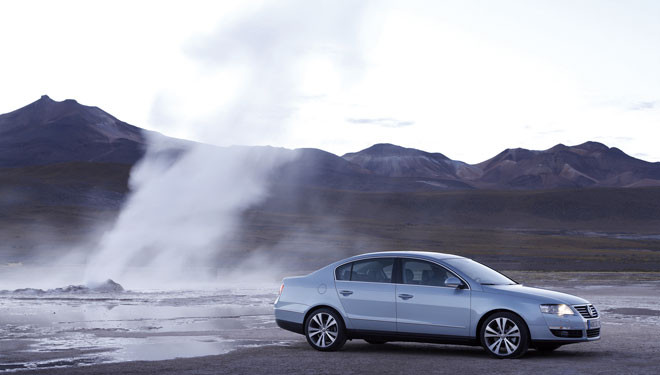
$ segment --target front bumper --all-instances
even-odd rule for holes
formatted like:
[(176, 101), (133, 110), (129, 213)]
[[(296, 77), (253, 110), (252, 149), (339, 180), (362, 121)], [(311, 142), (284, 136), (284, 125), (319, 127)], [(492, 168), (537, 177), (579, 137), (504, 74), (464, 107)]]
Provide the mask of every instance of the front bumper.
[(572, 342), (582, 342), (599, 340), (601, 335), (601, 320), (597, 313), (586, 317), (579, 312), (576, 307), (583, 307), (584, 305), (572, 306), (575, 315), (566, 315), (562, 316), (549, 314), (542, 314), (547, 325), (544, 329), (538, 328), (532, 335), (533, 341), (547, 341), (571, 343)]

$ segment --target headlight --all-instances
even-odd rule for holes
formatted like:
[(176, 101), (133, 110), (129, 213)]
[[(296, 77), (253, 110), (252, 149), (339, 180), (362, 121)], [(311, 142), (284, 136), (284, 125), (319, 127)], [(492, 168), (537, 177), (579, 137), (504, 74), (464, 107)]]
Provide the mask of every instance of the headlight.
[(574, 315), (573, 311), (568, 305), (564, 304), (541, 304), (540, 307), (541, 312), (547, 314), (553, 314), (562, 316), (565, 315)]

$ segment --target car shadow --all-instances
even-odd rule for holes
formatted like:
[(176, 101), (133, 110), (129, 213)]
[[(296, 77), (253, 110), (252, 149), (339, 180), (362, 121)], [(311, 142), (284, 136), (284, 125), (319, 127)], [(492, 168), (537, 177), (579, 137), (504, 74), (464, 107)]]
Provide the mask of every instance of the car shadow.
[[(385, 353), (393, 355), (408, 355), (451, 356), (471, 358), (492, 358), (481, 346), (468, 346), (437, 344), (405, 343), (395, 342), (380, 344), (369, 344), (360, 340), (354, 340), (349, 342), (339, 351), (350, 353), (374, 353), (381, 354)], [(580, 359), (595, 358), (606, 356), (611, 353), (600, 351), (575, 351), (570, 349), (570, 347), (564, 347), (551, 352), (540, 352), (532, 348), (520, 359)]]

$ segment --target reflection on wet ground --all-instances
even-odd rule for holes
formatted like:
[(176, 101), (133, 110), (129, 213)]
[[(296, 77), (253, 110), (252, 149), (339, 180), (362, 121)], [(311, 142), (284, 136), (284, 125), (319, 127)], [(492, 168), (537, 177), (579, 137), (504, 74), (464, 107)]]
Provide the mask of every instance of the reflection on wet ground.
[(239, 347), (273, 344), (282, 341), (276, 337), (259, 331), (275, 331), (272, 319), (272, 304), (276, 296), (277, 286), (267, 286), (257, 289), (231, 289), (211, 291), (128, 292), (116, 293), (30, 293), (0, 292), (0, 372), (24, 369), (69, 366), (135, 360), (153, 360), (221, 354)]

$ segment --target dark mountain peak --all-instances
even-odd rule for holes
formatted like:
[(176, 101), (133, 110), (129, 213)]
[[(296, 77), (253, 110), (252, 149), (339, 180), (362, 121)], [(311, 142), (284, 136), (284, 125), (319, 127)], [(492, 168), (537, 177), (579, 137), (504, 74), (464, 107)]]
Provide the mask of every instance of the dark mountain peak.
[(542, 151), (525, 149), (526, 148), (508, 148), (501, 152), (493, 158), (479, 164), (482, 168), (487, 169), (492, 165), (508, 160), (510, 161), (517, 162), (528, 160), (546, 155), (568, 152), (583, 155), (598, 152), (611, 151), (612, 149), (601, 143), (590, 141), (579, 145), (573, 146), (568, 146), (560, 143), (548, 149)]
[(610, 148), (604, 144), (598, 142), (592, 141), (588, 141), (578, 145), (572, 147), (575, 148), (586, 150), (591, 152), (600, 151), (605, 151), (610, 150)]
[(565, 145), (561, 143), (558, 144), (545, 151), (547, 152), (554, 152), (565, 151), (570, 149), (570, 147)]
[(22, 109), (34, 104), (56, 104), (60, 103), (69, 102), (77, 103), (78, 102), (74, 99), (68, 99), (61, 101), (57, 101), (53, 99), (48, 95), (44, 93), (39, 99), (32, 103), (27, 105), (26, 107), (20, 108)]
[(396, 145), (387, 143), (378, 143), (360, 151), (353, 153), (349, 154), (361, 154), (379, 156), (397, 154), (406, 153), (407, 149), (401, 146)]
[(494, 163), (498, 163), (504, 161), (510, 161), (517, 162), (521, 160), (529, 159), (535, 155), (538, 152), (523, 148), (507, 148), (491, 159), (485, 161), (477, 165), (484, 169), (488, 169), (490, 164)]
[(97, 107), (87, 106), (80, 104), (74, 99), (68, 99), (61, 101), (56, 101), (44, 94), (40, 99), (26, 106), (9, 113), (0, 116), (0, 133), (15, 132), (22, 132), (28, 129), (36, 130), (45, 127), (57, 126), (66, 127), (60, 130), (70, 130), (74, 127), (86, 127), (94, 131), (99, 132), (110, 139), (125, 138), (137, 141), (142, 141), (141, 129), (125, 123)]
[(641, 181), (646, 185), (655, 184), (660, 184), (660, 170), (647, 162), (633, 158), (616, 148), (611, 148), (601, 143), (590, 141), (579, 145), (569, 146), (558, 144), (546, 150), (540, 151), (533, 151), (522, 149), (507, 149), (491, 159), (477, 165), (483, 172), (480, 182), (491, 188), (547, 189), (566, 187), (615, 186), (633, 186)]
[(592, 141), (588, 141), (578, 145), (566, 147), (566, 151), (586, 157), (597, 158), (597, 159), (606, 158), (611, 165), (613, 160), (634, 159), (621, 150), (615, 147), (609, 147), (603, 143)]
[(72, 99), (57, 102), (45, 94), (38, 100), (12, 112), (0, 115), (0, 166), (41, 165), (74, 161), (102, 161), (132, 164), (141, 157), (144, 147), (144, 138), (142, 129), (123, 122), (97, 107), (85, 106)]
[(380, 153), (401, 152), (409, 149), (404, 147), (388, 143), (377, 143), (379, 144), (375, 144), (368, 148), (360, 152), (375, 153)]
[(375, 144), (370, 147), (355, 153), (348, 153), (343, 156), (345, 158), (349, 158), (360, 155), (362, 156), (379, 157), (389, 157), (396, 156), (400, 157), (407, 156), (425, 156), (437, 159), (443, 159), (450, 160), (446, 156), (440, 153), (430, 153), (420, 150), (412, 148), (408, 148), (388, 143), (378, 143), (380, 144)]
[(455, 181), (465, 177), (478, 175), (479, 171), (464, 163), (452, 160), (440, 153), (430, 153), (416, 149), (385, 143), (380, 143), (358, 152), (345, 154), (343, 158), (362, 167), (378, 175), (392, 177), (409, 177)]
[(47, 95), (42, 95), (39, 99), (21, 108), (6, 114), (0, 115), (0, 132), (10, 127), (14, 128), (20, 126), (37, 126), (68, 115), (83, 114), (92, 114), (110, 116), (110, 115), (95, 107), (91, 107), (83, 106), (73, 99), (69, 99), (62, 101), (56, 101), (52, 99)]

